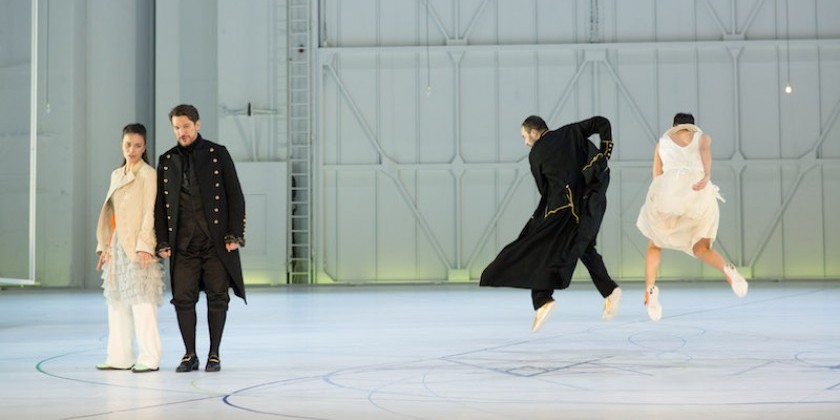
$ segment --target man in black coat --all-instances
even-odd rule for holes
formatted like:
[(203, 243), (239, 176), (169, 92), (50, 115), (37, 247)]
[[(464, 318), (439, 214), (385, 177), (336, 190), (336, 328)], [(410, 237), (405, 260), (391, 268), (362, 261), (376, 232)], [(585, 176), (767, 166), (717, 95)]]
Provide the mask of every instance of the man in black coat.
[(155, 211), (155, 230), (157, 238), (157, 254), (162, 258), (172, 257), (170, 268), (172, 295), (171, 303), (175, 306), (179, 326), (186, 352), (175, 371), (186, 372), (199, 369), (199, 360), (196, 354), (196, 306), (200, 290), (204, 290), (207, 298), (210, 345), (205, 371), (215, 372), (220, 370), (219, 348), (225, 324), (229, 301), (229, 288), (233, 288), (235, 294), (245, 301), (245, 292), (239, 250), (245, 243), (245, 201), (232, 159), (225, 147), (202, 138), (199, 133), (200, 125), (198, 110), (191, 105), (178, 105), (170, 111), (169, 116), (178, 144), (160, 156), (158, 164), (158, 184)]
[[(606, 209), (606, 192), (609, 182), (609, 169), (607, 162), (612, 150), (611, 126), (607, 119), (598, 116), (550, 131), (543, 119), (537, 116), (530, 116), (521, 125), (521, 136), (532, 149), (529, 155), (529, 162), (541, 199), (533, 215), (516, 240), (506, 246), (482, 273), (480, 286), (528, 288), (532, 290), (532, 301), (536, 314), (532, 330), (537, 332), (553, 308), (553, 290), (568, 288), (578, 258), (586, 266), (597, 288), (605, 299), (603, 319), (611, 319), (617, 312), (622, 291), (608, 274), (602, 258), (595, 248), (595, 240)], [(598, 149), (588, 138), (594, 134), (599, 134), (602, 146)]]

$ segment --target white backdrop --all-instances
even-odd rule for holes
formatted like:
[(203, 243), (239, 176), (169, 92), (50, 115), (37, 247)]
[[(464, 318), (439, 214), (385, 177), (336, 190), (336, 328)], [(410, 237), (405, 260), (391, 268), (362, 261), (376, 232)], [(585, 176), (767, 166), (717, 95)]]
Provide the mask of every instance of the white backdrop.
[[(475, 280), (494, 255), (518, 233), (537, 201), (518, 127), (527, 114), (542, 114), (554, 128), (598, 113), (611, 119), (616, 146), (608, 210), (598, 244), (610, 270), (617, 279), (642, 279), (646, 241), (634, 226), (650, 177), (654, 143), (676, 112), (691, 112), (712, 139), (713, 177), (725, 198), (716, 248), (753, 278), (840, 278), (840, 223), (834, 215), (840, 210), (840, 124), (835, 123), (840, 107), (840, 24), (840, 2), (792, 1), (788, 25), (784, 1), (738, 0), (539, 1), (323, 0), (319, 70), (320, 130), (317, 137), (320, 198), (318, 209), (319, 281), (360, 282)], [(663, 279), (720, 279), (721, 275), (682, 254), (667, 252), (662, 267)], [(786, 95), (788, 44), (793, 95)]]

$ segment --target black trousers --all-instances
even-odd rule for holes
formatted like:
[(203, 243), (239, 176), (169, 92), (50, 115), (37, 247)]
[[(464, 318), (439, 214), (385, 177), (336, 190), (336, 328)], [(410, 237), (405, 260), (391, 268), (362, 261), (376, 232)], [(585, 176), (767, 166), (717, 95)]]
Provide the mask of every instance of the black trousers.
[[(596, 241), (593, 239), (580, 257), (581, 261), (587, 269), (593, 282), (601, 295), (605, 298), (611, 294), (614, 289), (618, 286), (611, 278), (604, 264), (602, 256), (596, 251)], [(553, 290), (532, 290), (532, 302), (535, 310), (554, 299), (553, 298)]]
[(196, 354), (195, 339), (196, 317), (195, 307), (199, 299), (199, 293), (202, 286), (206, 293), (208, 312), (208, 324), (210, 335), (210, 354), (218, 355), (220, 343), (230, 299), (229, 295), (230, 281), (229, 275), (209, 239), (197, 230), (185, 248), (176, 250), (173, 261), (172, 303), (175, 307), (182, 336), (187, 354)]

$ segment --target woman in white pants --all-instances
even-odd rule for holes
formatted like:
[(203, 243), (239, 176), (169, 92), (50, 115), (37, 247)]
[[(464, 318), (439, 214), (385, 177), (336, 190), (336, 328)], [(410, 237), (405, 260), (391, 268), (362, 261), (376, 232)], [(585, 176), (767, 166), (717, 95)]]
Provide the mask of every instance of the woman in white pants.
[[(95, 367), (101, 370), (131, 370), (136, 373), (158, 371), (161, 354), (161, 341), (157, 323), (159, 306), (163, 296), (162, 265), (154, 256), (156, 241), (154, 230), (154, 208), (157, 186), (156, 172), (148, 163), (146, 148), (146, 128), (141, 124), (129, 124), (123, 129), (122, 149), (125, 160), (122, 166), (112, 172), (110, 186), (100, 213), (97, 225), (97, 253), (100, 257), (96, 268), (102, 271), (104, 295), (108, 305), (108, 330), (107, 359)], [(134, 344), (135, 335), (138, 353), (135, 359)]]

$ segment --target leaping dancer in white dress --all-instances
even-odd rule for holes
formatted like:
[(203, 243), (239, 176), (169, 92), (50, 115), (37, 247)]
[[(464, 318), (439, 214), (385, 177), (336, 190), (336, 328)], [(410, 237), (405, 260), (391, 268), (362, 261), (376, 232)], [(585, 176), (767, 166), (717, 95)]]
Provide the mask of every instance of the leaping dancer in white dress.
[(673, 127), (664, 133), (655, 148), (653, 167), (653, 179), (636, 223), (639, 229), (649, 240), (645, 261), (645, 303), (650, 319), (661, 320), (662, 310), (659, 300), (659, 290), (655, 285), (656, 275), (660, 264), (662, 248), (679, 250), (699, 259), (723, 273), (736, 296), (742, 297), (747, 294), (748, 284), (731, 263), (727, 263), (721, 255), (711, 248), (716, 237), (719, 221), (718, 199), (723, 200), (718, 191), (718, 187), (710, 181), (711, 165), (710, 137), (702, 132), (700, 128), (694, 125), (694, 117), (690, 114), (678, 113), (674, 118)]

